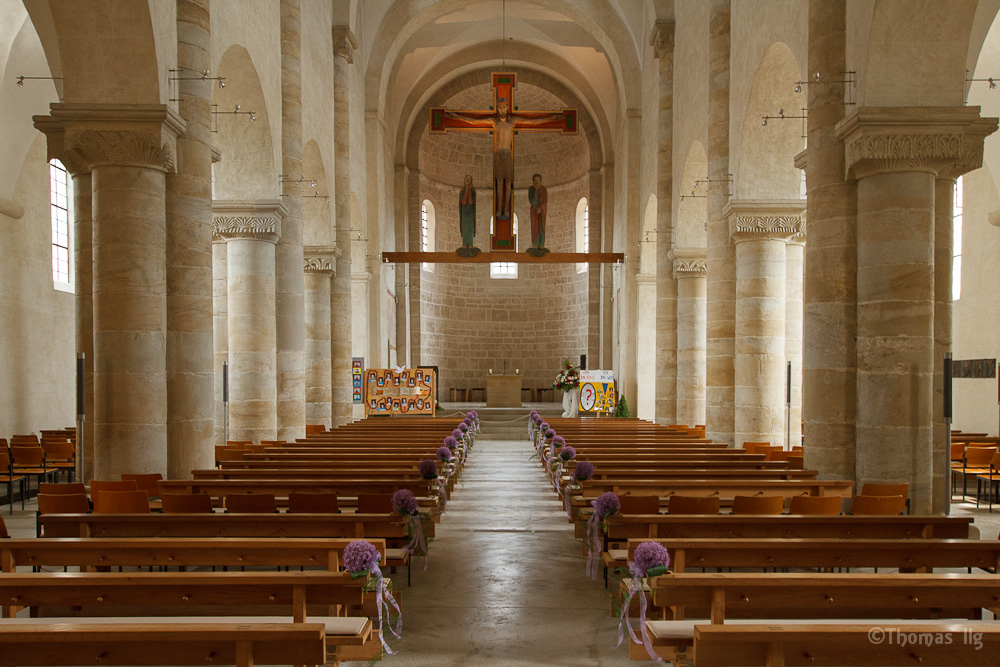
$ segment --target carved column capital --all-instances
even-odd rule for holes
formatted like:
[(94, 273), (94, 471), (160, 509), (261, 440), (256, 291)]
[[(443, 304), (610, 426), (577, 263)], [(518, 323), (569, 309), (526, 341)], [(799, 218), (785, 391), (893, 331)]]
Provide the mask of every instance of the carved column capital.
[(304, 271), (308, 274), (321, 274), (331, 276), (336, 275), (336, 262), (337, 258), (340, 254), (339, 250), (333, 247), (323, 246), (304, 246)]
[(778, 240), (787, 241), (803, 233), (804, 228), (803, 223), (806, 204), (805, 200), (796, 199), (792, 200), (731, 200), (723, 212), (729, 221), (731, 238), (736, 243), (754, 240)]
[(674, 249), (669, 252), (669, 256), (672, 261), (673, 267), (673, 275), (675, 279), (686, 278), (703, 278), (707, 277), (707, 253), (705, 249)]
[(353, 53), (358, 48), (356, 40), (352, 32), (348, 26), (341, 25), (333, 26), (333, 48), (335, 57), (343, 57), (349, 64), (353, 64)]
[(654, 51), (654, 57), (659, 58), (672, 54), (674, 49), (674, 41), (675, 23), (672, 21), (656, 21), (652, 33), (650, 43)]
[(281, 230), (281, 221), (286, 213), (285, 207), (278, 200), (257, 200), (255, 201), (215, 201), (212, 206), (213, 216), (213, 242), (227, 242), (231, 240), (258, 240), (277, 244), (280, 240)]
[(858, 109), (836, 125), (837, 137), (845, 143), (845, 175), (850, 179), (859, 179), (881, 173), (904, 172), (925, 172), (951, 179), (982, 166), (984, 139), (998, 128), (997, 118), (980, 118), (980, 107), (872, 107)]
[(51, 116), (34, 116), (35, 127), (45, 133), (50, 143), (50, 158), (58, 157), (75, 176), (101, 166), (132, 166), (170, 172), (175, 170), (175, 138), (184, 131), (185, 123), (172, 108), (162, 105), (131, 105), (126, 107), (108, 104), (51, 104)]

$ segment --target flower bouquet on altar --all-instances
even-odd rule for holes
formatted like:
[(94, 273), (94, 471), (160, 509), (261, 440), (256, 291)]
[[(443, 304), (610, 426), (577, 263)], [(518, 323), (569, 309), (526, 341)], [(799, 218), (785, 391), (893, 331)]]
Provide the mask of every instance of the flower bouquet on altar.
[(557, 375), (552, 388), (563, 391), (563, 399), (562, 397), (563, 410), (562, 417), (576, 417), (578, 413), (577, 397), (577, 393), (580, 382), (580, 368), (573, 365), (568, 358), (563, 360), (562, 370)]

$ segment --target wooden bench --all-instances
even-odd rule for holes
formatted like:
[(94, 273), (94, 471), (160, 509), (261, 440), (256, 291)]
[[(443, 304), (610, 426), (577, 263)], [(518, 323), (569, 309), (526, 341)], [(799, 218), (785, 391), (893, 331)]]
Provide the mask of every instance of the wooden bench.
[[(839, 665), (845, 667), (915, 665), (957, 666), (995, 664), (995, 658), (1000, 652), (1000, 625), (993, 622), (967, 622), (956, 623), (940, 622), (889, 625), (885, 623), (847, 623), (786, 625), (782, 624), (728, 625), (701, 625), (694, 629), (695, 667), (791, 667), (823, 665)], [(873, 641), (873, 637), (883, 637), (883, 641)], [(918, 645), (909, 644), (911, 637)]]
[[(857, 618), (906, 619), (948, 618), (981, 619), (983, 609), (994, 610), (1000, 602), (1000, 581), (993, 575), (891, 574), (799, 574), (777, 573), (751, 574), (707, 574), (684, 573), (653, 578), (650, 596), (654, 606), (662, 609), (664, 617), (672, 620), (647, 622), (652, 642), (658, 654), (667, 659), (685, 659), (685, 652), (693, 646), (695, 628), (700, 625), (725, 623), (737, 619), (849, 619)], [(633, 658), (643, 659), (646, 655), (641, 647), (632, 646)], [(711, 620), (683, 620), (692, 617)]]
[(402, 489), (410, 490), (416, 497), (427, 497), (432, 483), (425, 480), (337, 480), (333, 481), (282, 479), (254, 479), (250, 480), (162, 480), (158, 482), (161, 493), (206, 493), (219, 501), (228, 494), (253, 493), (269, 493), (282, 498), (287, 498), (290, 492), (325, 492), (336, 493), (340, 496), (354, 496), (365, 493), (375, 493), (390, 494)]
[(257, 665), (324, 665), (327, 661), (325, 625), (318, 623), (248, 623), (244, 621), (222, 622), (128, 622), (127, 618), (104, 622), (34, 623), (20, 621), (0, 623), (0, 652), (5, 664), (24, 666), (100, 665), (235, 665), (239, 667), (253, 667)]

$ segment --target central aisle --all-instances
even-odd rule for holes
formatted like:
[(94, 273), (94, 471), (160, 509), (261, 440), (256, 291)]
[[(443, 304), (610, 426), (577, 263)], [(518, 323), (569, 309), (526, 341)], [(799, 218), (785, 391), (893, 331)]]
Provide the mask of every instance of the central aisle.
[[(526, 439), (526, 420), (507, 427), (485, 423), (431, 546), (429, 569), (424, 573), (422, 559), (414, 560), (413, 585), (403, 593), (404, 638), (393, 643), (399, 654), (385, 657), (385, 667), (445, 667), (534, 665), (595, 666), (629, 665), (627, 644), (612, 652), (618, 622), (609, 617), (609, 602), (602, 584), (585, 578), (582, 548), (537, 460), (528, 460), (533, 451)], [(394, 576), (405, 583), (405, 571)]]

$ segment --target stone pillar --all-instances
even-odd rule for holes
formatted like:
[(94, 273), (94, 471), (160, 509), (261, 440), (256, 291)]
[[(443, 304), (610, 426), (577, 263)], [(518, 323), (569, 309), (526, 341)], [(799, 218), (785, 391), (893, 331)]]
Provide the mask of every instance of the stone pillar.
[(348, 26), (333, 26), (334, 67), (334, 160), (336, 245), (340, 253), (332, 286), (332, 402), (332, 418), (334, 427), (352, 420), (352, 388), (351, 371), (352, 349), (351, 248), (351, 217), (350, 213), (351, 181), (349, 102), (350, 94), (349, 87), (350, 67), (357, 44)]
[(656, 301), (656, 381), (655, 414), (657, 423), (665, 424), (676, 423), (679, 399), (678, 372), (678, 326), (677, 313), (678, 285), (674, 275), (670, 253), (672, 249), (673, 173), (672, 153), (673, 139), (673, 69), (674, 25), (673, 21), (657, 21), (652, 34), (652, 44), (659, 63), (659, 96), (658, 129), (656, 248), (657, 262)]
[(933, 402), (934, 407), (932, 469), (932, 513), (944, 515), (950, 508), (950, 466), (949, 427), (944, 420), (944, 355), (952, 350), (954, 234), (954, 204), (956, 177), (952, 178), (948, 169), (943, 169), (935, 183), (934, 235), (935, 241), (934, 264), (934, 336), (933, 359), (934, 366), (933, 383), (934, 387)]
[(283, 204), (288, 211), (281, 222), (280, 241), (275, 249), (276, 291), (277, 397), (277, 438), (290, 441), (304, 436), (305, 408), (304, 350), (305, 342), (304, 307), (303, 234), (301, 184), (296, 182), (302, 173), (302, 104), (300, 50), (301, 33), (299, 0), (280, 0), (281, 62), (282, 170), (286, 177), (283, 187)]
[(227, 301), (230, 417), (229, 422), (229, 440), (275, 440), (277, 426), (275, 288), (275, 246), (280, 239), (282, 218), (285, 210), (279, 201), (240, 202), (216, 202), (213, 206), (213, 226), (217, 235), (226, 240), (227, 270)]
[(674, 276), (677, 286), (677, 377), (676, 422), (690, 426), (705, 425), (706, 405), (706, 340), (707, 324), (706, 313), (707, 275), (706, 254), (704, 250), (675, 250), (671, 252)]
[[(789, 409), (788, 422), (790, 424), (788, 448), (802, 444), (802, 411), (803, 343), (803, 277), (805, 242), (805, 232), (793, 235), (786, 245), (785, 320), (785, 361), (791, 364), (791, 404)], [(802, 227), (803, 231), (806, 223), (803, 219)]]
[[(394, 270), (396, 336), (394, 343), (396, 347), (396, 365), (409, 367), (407, 319), (408, 307), (408, 298), (406, 282), (407, 270), (406, 266), (397, 265)], [(407, 236), (408, 232), (408, 218), (407, 213), (409, 205), (408, 186), (409, 182), (408, 171), (405, 165), (396, 165), (394, 175), (395, 203), (395, 217), (394, 234), (395, 246), (397, 250), (406, 251), (409, 247)]]
[(228, 327), (228, 280), (227, 245), (225, 239), (213, 232), (213, 317), (214, 333), (213, 340), (215, 381), (214, 379), (215, 412), (214, 443), (218, 446), (225, 445), (226, 437), (226, 407), (224, 401), (224, 385), (223, 364), (228, 361), (229, 340)]
[(167, 260), (167, 477), (175, 479), (189, 478), (193, 469), (214, 466), (213, 439), (213, 356), (212, 211), (211, 91), (214, 81), (204, 80), (197, 74), (210, 68), (210, 27), (209, 0), (177, 0), (179, 113), (186, 123), (185, 131), (177, 140), (178, 172), (166, 176)]
[[(614, 342), (615, 312), (618, 305), (614, 297), (614, 282), (615, 264), (601, 264), (602, 277), (601, 282), (603, 294), (601, 300), (602, 311), (601, 369), (614, 369)], [(603, 174), (602, 215), (600, 219), (593, 219), (595, 223), (600, 223), (604, 252), (613, 252), (614, 188), (614, 164), (606, 162), (602, 169)]]
[(305, 295), (305, 337), (306, 369), (305, 376), (306, 410), (305, 419), (307, 424), (323, 424), (329, 429), (332, 425), (331, 415), (332, 395), (331, 292), (331, 278), (335, 272), (336, 253), (333, 248), (309, 247), (304, 249)]
[(997, 129), (997, 120), (980, 118), (978, 107), (934, 108), (858, 108), (837, 126), (838, 135), (844, 140), (848, 175), (858, 179), (858, 307), (857, 340), (858, 370), (856, 479), (859, 484), (870, 481), (892, 481), (909, 483), (912, 513), (924, 514), (932, 512), (934, 394), (935, 256), (935, 181), (942, 168), (955, 175), (981, 166), (984, 137)]
[(728, 208), (732, 237), (736, 245), (736, 319), (741, 325), (736, 333), (735, 384), (735, 442), (738, 447), (744, 442), (768, 442), (774, 445), (784, 446), (786, 426), (785, 395), (786, 374), (785, 327), (786, 278), (785, 247), (788, 239), (800, 231), (803, 202), (797, 200), (789, 202), (741, 201), (734, 200)]
[[(796, 165), (806, 171), (809, 241), (805, 248), (803, 331), (803, 403), (805, 468), (820, 470), (824, 478), (853, 480), (855, 467), (856, 365), (856, 268), (857, 264), (856, 185), (845, 181), (843, 148), (835, 132), (835, 125), (844, 116), (843, 91), (841, 85), (808, 85), (808, 149), (797, 157)], [(846, 71), (846, 0), (809, 0), (808, 72), (820, 72), (823, 78), (840, 78), (839, 73)]]
[[(639, 197), (642, 135), (641, 130), (641, 113), (639, 109), (626, 109), (625, 136), (628, 143), (624, 176), (625, 218), (624, 236), (627, 259), (624, 265), (621, 283), (621, 328), (618, 341), (618, 351), (621, 356), (620, 374), (617, 378), (619, 390), (628, 400), (632, 416), (637, 418), (639, 405), (639, 385), (637, 369), (638, 345), (638, 310), (639, 242), (643, 211)], [(655, 398), (655, 376), (652, 387), (644, 386), (642, 391)], [(649, 360), (655, 364), (655, 359)]]
[[(601, 369), (601, 334), (602, 264), (590, 264), (587, 269), (588, 273), (588, 305), (587, 364), (589, 369)], [(602, 250), (602, 237), (601, 233), (603, 181), (602, 172), (598, 169), (591, 169), (588, 173), (588, 245), (587, 252), (596, 252)]]
[(94, 479), (118, 479), (121, 472), (167, 472), (166, 285), (165, 173), (174, 169), (174, 139), (183, 129), (183, 121), (164, 105), (92, 106), (85, 104), (52, 104), (50, 117), (36, 117), (36, 127), (47, 134), (53, 130), (63, 142), (63, 149), (74, 154), (91, 172), (92, 197), (94, 376)]
[(729, 199), (730, 175), (729, 159), (730, 145), (729, 127), (730, 87), (730, 0), (712, 0), (709, 19), (709, 80), (708, 147), (707, 151), (709, 178), (707, 208), (707, 260), (708, 274), (707, 297), (707, 352), (706, 435), (718, 442), (734, 443), (734, 356), (736, 273), (735, 251), (724, 211)]
[[(410, 330), (409, 335), (410, 363), (414, 368), (421, 364), (422, 349), (421, 344), (421, 291), (422, 279), (420, 263), (412, 263), (407, 266), (409, 281), (409, 291), (408, 295)], [(409, 172), (407, 193), (408, 221), (408, 238), (419, 248), (421, 210), (420, 171), (410, 167)]]

